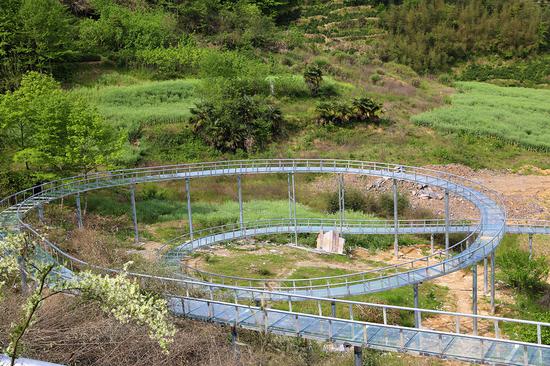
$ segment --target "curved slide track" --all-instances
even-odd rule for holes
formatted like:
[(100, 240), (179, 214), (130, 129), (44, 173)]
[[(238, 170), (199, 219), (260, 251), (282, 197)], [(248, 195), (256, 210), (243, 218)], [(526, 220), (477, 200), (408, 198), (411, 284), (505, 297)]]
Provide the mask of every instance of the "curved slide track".
[[(550, 365), (550, 346), (543, 345), (541, 334), (550, 324), (514, 319), (354, 302), (335, 298), (417, 284), (475, 264), (493, 253), (506, 231), (506, 214), (498, 194), (475, 182), (440, 171), (399, 165), (356, 161), (281, 159), (214, 162), (102, 172), (45, 183), (0, 200), (0, 224), (4, 234), (22, 230), (33, 236), (42, 248), (39, 254), (44, 261), (55, 261), (61, 265), (60, 274), (64, 276), (75, 276), (78, 270), (86, 268), (114, 272), (118, 270), (102, 268), (85, 262), (68, 254), (44, 236), (25, 219), (34, 208), (41, 217), (45, 204), (67, 196), (76, 196), (78, 205), (81, 192), (119, 186), (129, 186), (133, 195), (134, 184), (184, 179), (189, 189), (189, 181), (203, 177), (235, 175), (239, 177), (249, 174), (289, 174), (294, 186), (294, 174), (309, 173), (350, 174), (390, 178), (396, 181), (407, 181), (436, 187), (470, 201), (479, 211), (479, 219), (464, 223), (449, 221), (432, 225), (432, 230), (468, 233), (467, 238), (457, 246), (429, 255), (423, 266), (413, 262), (410, 270), (400, 269), (373, 278), (365, 275), (360, 279), (330, 282), (324, 285), (310, 284), (290, 287), (280, 286), (275, 290), (226, 285), (197, 279), (165, 277), (137, 273), (131, 274), (146, 282), (151, 281), (164, 292), (174, 313), (196, 319), (218, 322), (233, 326), (353, 345), (357, 352), (364, 347), (438, 356), (475, 362), (517, 365)], [(499, 329), (509, 323), (518, 323), (536, 329), (538, 339), (536, 344), (502, 339)], [(289, 222), (269, 226), (276, 232), (316, 232), (320, 227), (318, 222), (305, 223), (294, 215)], [(455, 331), (426, 329), (422, 325), (422, 318), (429, 315), (448, 316), (455, 324)], [(171, 250), (164, 258), (173, 259), (203, 245), (212, 245), (207, 239), (201, 244), (205, 236), (195, 238), (191, 230), (189, 241)], [(390, 325), (387, 314), (392, 311), (411, 312), (414, 317), (414, 326)], [(369, 307), (380, 310), (383, 320), (379, 323), (360, 321), (360, 312)], [(242, 215), (238, 230), (223, 232), (226, 238), (259, 234), (243, 224)], [(342, 218), (336, 225), (342, 233), (353, 232), (369, 225), (359, 223), (355, 227)], [(395, 236), (408, 231), (404, 221), (392, 227), (378, 230), (393, 230)], [(478, 323), (491, 323), (494, 329), (492, 333), (478, 334)], [(531, 225), (530, 228), (546, 232), (545, 225)]]

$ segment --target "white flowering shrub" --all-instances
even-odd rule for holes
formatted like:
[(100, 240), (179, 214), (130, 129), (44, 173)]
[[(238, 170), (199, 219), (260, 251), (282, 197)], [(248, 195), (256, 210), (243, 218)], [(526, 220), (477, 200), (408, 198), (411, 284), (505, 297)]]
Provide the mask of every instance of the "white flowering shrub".
[(113, 277), (106, 275), (100, 275), (89, 272), (81, 272), (75, 279), (68, 283), (68, 287), (78, 288), (82, 296), (86, 300), (97, 301), (102, 310), (113, 315), (120, 323), (126, 323), (133, 321), (148, 328), (150, 338), (158, 342), (162, 349), (167, 352), (176, 330), (172, 323), (168, 319), (168, 309), (166, 300), (156, 295), (144, 293), (135, 279), (129, 279), (124, 271)]
[[(97, 302), (102, 311), (110, 314), (122, 323), (134, 322), (148, 328), (149, 337), (157, 342), (163, 351), (167, 353), (176, 331), (168, 316), (168, 308), (166, 300), (157, 295), (143, 292), (135, 279), (128, 278), (127, 267), (130, 263), (125, 266), (123, 271), (114, 276), (96, 274), (88, 271), (74, 273), (72, 278), (63, 280), (57, 274), (58, 265), (37, 260), (31, 254), (24, 262), (36, 283), (32, 294), (28, 296), (22, 307), (22, 317), (18, 323), (13, 323), (10, 333), (10, 341), (5, 351), (12, 359), (12, 363), (18, 355), (20, 342), (28, 328), (34, 323), (36, 312), (46, 299), (57, 294), (70, 292), (79, 295), (86, 301)], [(19, 274), (18, 256), (30, 252), (23, 249), (27, 240), (23, 234), (8, 236), (0, 241), (0, 293), (7, 280)]]
[(0, 300), (2, 299), (4, 291), (3, 288), (9, 279), (18, 273), (19, 269), (17, 258), (23, 247), (24, 243), (24, 234), (11, 234), (0, 240)]

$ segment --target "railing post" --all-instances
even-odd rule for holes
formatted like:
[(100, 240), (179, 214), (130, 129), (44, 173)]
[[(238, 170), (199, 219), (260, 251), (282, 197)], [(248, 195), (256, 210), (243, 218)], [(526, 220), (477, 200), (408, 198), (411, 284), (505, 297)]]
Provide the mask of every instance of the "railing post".
[(532, 259), (533, 255), (533, 235), (531, 232), (529, 235), (528, 233), (528, 237), (529, 253), (529, 259)]
[(186, 191), (187, 201), (188, 221), (189, 229), (189, 235), (191, 240), (193, 240), (193, 231), (192, 212), (191, 203), (190, 182), (190, 178), (187, 177), (185, 180)]
[(135, 184), (130, 185), (130, 199), (131, 203), (132, 217), (134, 232), (134, 241), (137, 245), (139, 242), (139, 235), (137, 219), (137, 215), (135, 197)]
[(81, 207), (80, 193), (79, 191), (76, 195), (76, 208), (77, 222), (77, 226), (79, 229), (83, 228), (83, 223)]
[(398, 238), (398, 198), (397, 181), (394, 177), (393, 182), (393, 193), (394, 215), (394, 252), (395, 258), (398, 258), (399, 253)]
[(434, 234), (432, 234), (434, 233), (430, 234), (430, 243), (431, 255), (435, 254), (434, 253)]
[(444, 197), (445, 213), (445, 245), (446, 253), (448, 256), (449, 242), (449, 218), (450, 214), (449, 203), (449, 193), (448, 189), (445, 189)]

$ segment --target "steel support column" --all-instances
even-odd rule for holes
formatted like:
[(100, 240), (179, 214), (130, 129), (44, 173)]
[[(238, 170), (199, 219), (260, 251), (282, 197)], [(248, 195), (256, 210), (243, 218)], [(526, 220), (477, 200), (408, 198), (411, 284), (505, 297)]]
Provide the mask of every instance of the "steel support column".
[(339, 229), (340, 235), (342, 232), (343, 225), (345, 218), (345, 195), (344, 180), (344, 176), (343, 174), (339, 174), (338, 179), (338, 186), (339, 208)]
[(533, 235), (531, 232), (529, 235), (528, 233), (528, 237), (529, 253), (529, 259), (532, 259), (533, 255)]
[[(414, 284), (413, 287), (414, 303), (414, 307), (417, 308), (419, 307), (419, 291), (418, 284)], [(415, 310), (414, 315), (415, 324), (415, 328), (419, 328), (420, 326), (420, 314), (419, 312)]]
[(486, 256), (484, 259), (484, 269), (483, 271), (484, 275), (483, 280), (484, 278), (484, 295), (487, 295), (488, 291), (488, 260)]
[(449, 243), (449, 218), (450, 214), (449, 203), (449, 192), (446, 188), (444, 195), (445, 216), (445, 245), (446, 255), (448, 255)]
[(288, 185), (289, 207), (289, 221), (293, 222), (294, 228), (294, 242), (297, 246), (297, 228), (296, 207), (295, 184), (295, 178), (293, 173), (288, 173)]
[(44, 216), (44, 208), (43, 204), (39, 204), (38, 207), (38, 218), (40, 223), (43, 224), (44, 224), (45, 221)]
[(134, 240), (136, 244), (139, 243), (139, 233), (138, 228), (137, 215), (135, 197), (135, 184), (132, 184), (130, 188), (130, 196), (132, 213), (132, 217), (134, 232)]
[(494, 314), (495, 312), (495, 252), (493, 252), (490, 259), (491, 265), (491, 295), (490, 299), (491, 309), (491, 313)]
[(358, 346), (354, 346), (354, 366), (362, 366), (362, 347)]
[[(478, 309), (478, 298), (477, 285), (478, 287), (477, 280), (477, 264), (472, 265), (472, 277), (473, 275), (472, 284), (472, 314), (477, 315)], [(473, 334), (477, 336), (478, 322), (477, 318), (473, 318)]]
[(434, 234), (432, 234), (434, 233), (430, 234), (430, 244), (431, 254), (433, 255), (435, 250), (434, 249)]
[(238, 175), (237, 178), (238, 197), (239, 207), (239, 220), (240, 228), (243, 229), (244, 225), (244, 218), (243, 207), (242, 192), (241, 175)]
[(186, 178), (185, 181), (186, 191), (187, 201), (188, 221), (190, 239), (193, 240), (193, 229), (192, 214), (191, 201), (190, 182), (190, 178)]
[(239, 359), (239, 353), (238, 346), (237, 341), (238, 343), (238, 337), (237, 328), (236, 326), (232, 326), (231, 329), (231, 338), (233, 349), (234, 354), (237, 359)]
[(394, 214), (394, 254), (397, 259), (399, 254), (398, 233), (399, 232), (398, 225), (398, 199), (397, 180), (393, 178), (393, 192)]
[(77, 226), (79, 229), (83, 228), (83, 223), (81, 207), (80, 193), (77, 193), (76, 198), (76, 208), (77, 222)]

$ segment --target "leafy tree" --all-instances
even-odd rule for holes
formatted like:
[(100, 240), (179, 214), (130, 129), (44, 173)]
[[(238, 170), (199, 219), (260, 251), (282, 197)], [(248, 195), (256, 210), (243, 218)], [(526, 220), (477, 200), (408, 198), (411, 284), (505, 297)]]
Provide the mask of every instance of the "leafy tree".
[(7, 141), (13, 141), (13, 161), (23, 163), (28, 170), (38, 171), (43, 179), (70, 172), (86, 173), (113, 160), (121, 149), (122, 139), (118, 133), (107, 125), (97, 111), (80, 99), (76, 99), (62, 90), (59, 84), (52, 77), (34, 72), (29, 72), (22, 79), (20, 88), (0, 98), (0, 120)]
[(0, 89), (8, 89), (16, 85), (20, 74), (28, 70), (51, 71), (54, 64), (69, 60), (79, 53), (74, 36), (75, 32), (74, 19), (69, 13), (66, 7), (57, 0), (3, 0), (0, 10)]
[(83, 47), (87, 47), (114, 57), (120, 62), (125, 63), (132, 58), (137, 50), (169, 46), (176, 43), (176, 19), (170, 14), (159, 8), (153, 9), (140, 7), (133, 9), (108, 1), (96, 1), (92, 3), (100, 19), (84, 19), (80, 24), (80, 36)]
[(175, 327), (169, 322), (167, 302), (163, 298), (143, 292), (136, 281), (129, 279), (126, 272), (128, 263), (122, 272), (115, 276), (99, 275), (87, 271), (74, 274), (69, 280), (57, 275), (58, 268), (55, 264), (42, 262), (33, 254), (35, 247), (23, 234), (12, 234), (0, 241), (0, 250), (3, 254), (0, 258), (0, 289), (19, 272), (18, 256), (22, 256), (26, 272), (30, 273), (36, 282), (35, 288), (22, 305), (23, 313), (20, 321), (13, 325), (9, 337), (9, 343), (5, 351), (11, 358), (11, 365), (13, 365), (20, 352), (20, 344), (25, 334), (35, 321), (37, 312), (41, 305), (50, 297), (64, 293), (80, 295), (84, 301), (97, 303), (104, 312), (113, 316), (122, 323), (134, 322), (147, 327), (149, 331), (149, 337), (158, 343), (166, 353), (175, 333)]
[(303, 74), (304, 80), (310, 91), (313, 96), (317, 96), (319, 92), (320, 87), (323, 80), (323, 75), (322, 71), (320, 67), (314, 64), (310, 65), (307, 65), (305, 69)]

